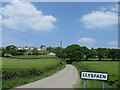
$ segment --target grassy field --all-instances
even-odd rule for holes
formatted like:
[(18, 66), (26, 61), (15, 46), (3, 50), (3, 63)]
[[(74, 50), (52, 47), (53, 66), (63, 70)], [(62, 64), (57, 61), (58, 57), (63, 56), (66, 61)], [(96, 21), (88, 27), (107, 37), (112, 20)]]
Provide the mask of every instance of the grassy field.
[(52, 58), (50, 59), (57, 58), (56, 56), (44, 55), (19, 55), (17, 56), (12, 56), (12, 58), (23, 59), (49, 59)]
[[(80, 62), (78, 64), (78, 62), (73, 64), (77, 69), (80, 75), (80, 72), (85, 70), (86, 67), (87, 71), (98, 72), (107, 72), (109, 76), (109, 78), (107, 82), (105, 82), (105, 88), (117, 88), (117, 85), (118, 81), (117, 83), (118, 77), (118, 62), (110, 61), (109, 62), (105, 61), (104, 62), (100, 61), (84, 61)], [(87, 82), (87, 88), (102, 88), (102, 81), (92, 80), (86, 80)], [(83, 88), (83, 80), (81, 80), (79, 87), (82, 88)]]
[(2, 59), (0, 57), (0, 90), (2, 89), (2, 77), (1, 79), (2, 75)]
[[(38, 55), (37, 57), (33, 56), (33, 57), (30, 55), (28, 56), (22, 56), (28, 58), (26, 59), (7, 58), (2, 58), (2, 67), (3, 71), (1, 72), (3, 72), (2, 77), (3, 77), (3, 81), (2, 85), (4, 89), (7, 88), (11, 88), (25, 84), (41, 79), (46, 77), (52, 75), (58, 71), (64, 68), (65, 66), (65, 64), (61, 65), (59, 64), (59, 60), (54, 56), (53, 60), (52, 58), (48, 59), (48, 56), (44, 56), (43, 57), (45, 58), (47, 57), (47, 59), (42, 59), (38, 59)], [(27, 59), (29, 58), (37, 58), (37, 59)], [(42, 57), (42, 56), (39, 56), (40, 57)], [(20, 57), (19, 55), (18, 57)]]
[[(108, 61), (113, 59), (111, 58), (101, 58), (101, 60), (108, 60)], [(88, 60), (99, 60), (99, 58), (88, 58)], [(85, 58), (82, 59), (85, 60)], [(119, 59), (114, 59), (117, 60)]]
[(21, 59), (7, 58), (2, 58), (3, 69), (9, 68), (10, 69), (14, 68), (12, 69), (16, 68), (20, 69), (25, 68), (38, 68), (42, 69), (46, 67), (54, 66), (60, 63), (59, 62), (57, 59)]

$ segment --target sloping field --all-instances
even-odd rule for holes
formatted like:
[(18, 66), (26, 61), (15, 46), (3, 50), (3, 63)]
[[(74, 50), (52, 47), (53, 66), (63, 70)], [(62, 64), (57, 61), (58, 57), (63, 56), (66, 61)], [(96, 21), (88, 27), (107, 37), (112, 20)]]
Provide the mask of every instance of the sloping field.
[(20, 55), (16, 56), (12, 56), (12, 58), (23, 59), (53, 59), (58, 58), (56, 56), (44, 55)]
[(59, 61), (56, 59), (22, 59), (8, 58), (2, 58), (3, 68), (3, 69), (7, 68), (11, 69), (16, 68), (20, 69), (25, 68), (41, 68), (41, 69), (46, 67), (53, 66), (59, 64)]
[[(119, 84), (118, 79), (118, 63), (120, 62), (108, 61), (110, 62), (106, 61), (83, 61), (78, 63), (74, 63), (74, 66), (78, 69), (79, 73), (82, 71), (84, 71), (86, 68), (87, 71), (98, 72), (107, 72), (109, 76), (109, 78), (107, 82), (105, 82), (105, 88), (117, 88), (118, 86), (118, 82)], [(87, 80), (87, 88), (102, 88), (102, 81), (92, 80)], [(80, 84), (83, 88), (83, 79), (82, 82)]]
[[(65, 63), (64, 65), (60, 65), (59, 62), (59, 60), (55, 58), (53, 59), (49, 58), (51, 59), (24, 59), (8, 58), (2, 58), (2, 65), (3, 63), (2, 67), (3, 71), (1, 72), (3, 72), (2, 76), (3, 80), (3, 86), (4, 90), (6, 88), (8, 88), (6, 89), (11, 88), (22, 85), (38, 80), (49, 76), (54, 74), (56, 72), (64, 68), (65, 67)], [(27, 55), (26, 58), (29, 58)], [(46, 57), (48, 57), (47, 55)]]

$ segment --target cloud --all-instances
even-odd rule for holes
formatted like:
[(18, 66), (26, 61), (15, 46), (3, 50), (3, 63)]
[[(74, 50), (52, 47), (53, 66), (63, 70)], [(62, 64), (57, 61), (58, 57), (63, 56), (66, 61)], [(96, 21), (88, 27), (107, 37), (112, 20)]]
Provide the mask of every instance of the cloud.
[(108, 48), (114, 49), (118, 49), (118, 47), (110, 47)]
[(97, 11), (92, 11), (92, 12), (87, 14), (83, 16), (81, 20), (84, 24), (86, 28), (90, 29), (97, 28), (105, 28), (110, 27), (114, 25), (118, 24), (118, 16), (116, 12), (114, 11), (118, 10), (116, 8), (112, 8), (111, 11), (106, 11), (106, 8), (105, 10)]
[(118, 44), (118, 42), (116, 41), (113, 41), (106, 43), (111, 46), (117, 46)]
[(115, 5), (115, 6), (111, 8), (112, 11), (117, 12), (118, 12), (118, 4)]
[(19, 0), (17, 0), (17, 2), (14, 1), (4, 7), (1, 8), (3, 17), (3, 25), (9, 28), (16, 29), (22, 31), (32, 30), (41, 31), (49, 31), (55, 28), (54, 22), (58, 21), (57, 20), (56, 18), (51, 15), (44, 15), (42, 11), (37, 9), (32, 3), (27, 2), (23, 2)]
[(80, 44), (87, 45), (93, 45), (94, 44), (96, 40), (92, 38), (84, 37), (82, 38), (81, 38), (78, 40), (76, 41), (79, 42)]

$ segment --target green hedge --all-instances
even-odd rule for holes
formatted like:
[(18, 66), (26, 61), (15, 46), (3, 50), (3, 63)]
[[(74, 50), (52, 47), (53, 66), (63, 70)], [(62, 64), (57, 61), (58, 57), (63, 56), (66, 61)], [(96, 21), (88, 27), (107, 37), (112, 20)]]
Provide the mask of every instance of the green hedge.
[(49, 71), (47, 70), (52, 70), (52, 69), (57, 67), (58, 66), (59, 66), (58, 64), (57, 66), (50, 66), (44, 69), (31, 68), (25, 69), (3, 69), (2, 74), (2, 79), (5, 80), (12, 79), (17, 77), (21, 78), (26, 77), (34, 77), (42, 74), (43, 73)]

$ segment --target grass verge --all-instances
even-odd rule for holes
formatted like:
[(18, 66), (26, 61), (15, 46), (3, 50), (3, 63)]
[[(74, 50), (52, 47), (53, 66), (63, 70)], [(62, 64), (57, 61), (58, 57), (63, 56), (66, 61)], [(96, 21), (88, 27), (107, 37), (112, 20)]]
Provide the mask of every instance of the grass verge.
[(5, 89), (9, 89), (12, 88), (26, 84), (30, 83), (31, 82), (32, 82), (45, 78), (54, 74), (60, 70), (64, 68), (65, 68), (65, 63), (64, 65), (60, 65), (53, 68), (54, 69), (49, 70), (46, 72), (44, 72), (38, 76), (37, 76), (30, 78), (32, 77), (22, 77), (24, 78), (18, 77), (6, 80), (3, 80), (2, 86), (3, 90)]
[[(108, 72), (109, 77), (108, 80), (108, 81), (105, 82), (105, 88), (118, 88), (119, 86), (118, 71), (118, 62), (110, 61), (111, 62), (103, 61), (105, 62), (98, 61), (100, 62), (96, 61), (84, 61), (86, 62), (82, 61), (81, 62), (73, 63), (73, 64), (77, 69), (80, 75), (80, 72), (85, 70), (86, 69), (88, 70), (86, 71), (99, 72)], [(102, 81), (92, 80), (86, 80), (87, 84), (87, 88), (102, 88)], [(79, 85), (80, 88), (83, 88), (83, 83), (84, 85), (82, 78), (81, 81)]]

